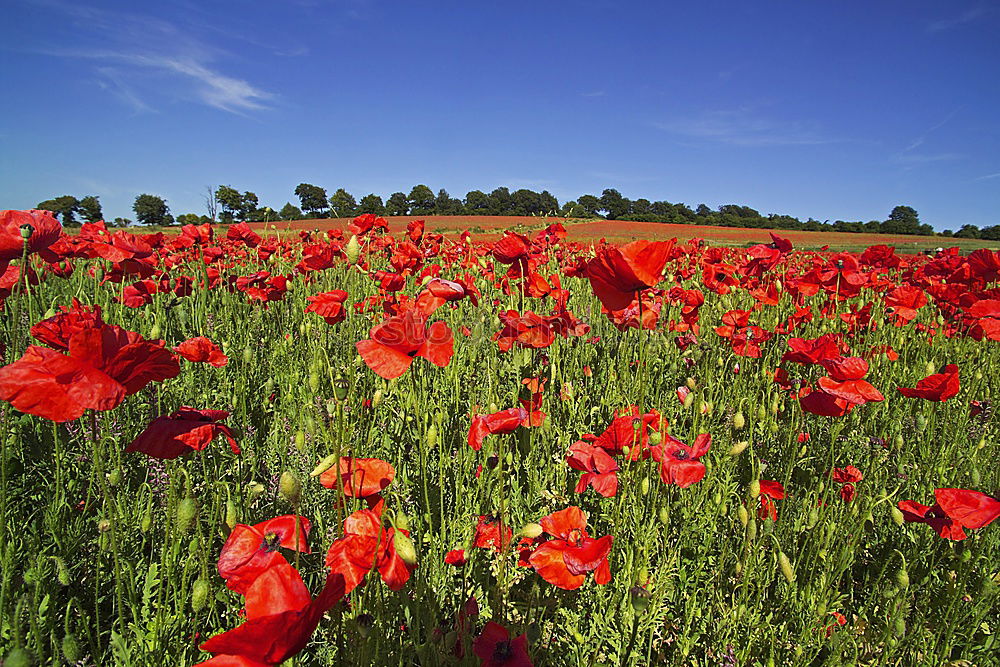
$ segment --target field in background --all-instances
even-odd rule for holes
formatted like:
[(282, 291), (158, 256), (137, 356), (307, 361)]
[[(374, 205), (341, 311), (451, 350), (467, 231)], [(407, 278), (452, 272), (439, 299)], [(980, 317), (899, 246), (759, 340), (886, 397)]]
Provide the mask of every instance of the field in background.
[[(703, 238), (713, 245), (739, 246), (770, 241), (769, 230), (641, 222), (594, 220), (571, 220), (522, 216), (405, 216), (387, 218), (391, 233), (398, 234), (404, 231), (408, 222), (418, 219), (425, 220), (426, 230), (447, 235), (456, 235), (467, 229), (471, 231), (475, 240), (486, 240), (497, 237), (505, 229), (529, 233), (559, 221), (567, 228), (568, 240), (585, 243), (606, 239), (610, 242), (626, 242), (642, 238), (652, 240)], [(871, 245), (883, 244), (895, 246), (902, 252), (918, 253), (924, 250), (956, 246), (967, 252), (983, 247), (1000, 250), (1000, 243), (992, 241), (922, 236), (774, 230), (780, 235), (791, 240), (795, 247), (802, 249), (819, 249), (826, 246), (835, 251), (859, 251)], [(347, 229), (348, 218), (250, 223), (257, 230), (282, 231)]]

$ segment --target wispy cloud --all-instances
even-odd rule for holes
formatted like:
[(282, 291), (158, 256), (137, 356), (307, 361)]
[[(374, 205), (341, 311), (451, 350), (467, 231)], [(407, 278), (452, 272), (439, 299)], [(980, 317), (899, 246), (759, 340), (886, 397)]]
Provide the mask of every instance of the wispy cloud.
[(901, 153), (892, 157), (892, 161), (898, 164), (909, 166), (914, 166), (932, 163), (953, 161), (963, 159), (965, 155), (953, 152), (947, 152), (943, 153), (924, 154), (906, 153)]
[(980, 181), (989, 180), (993, 179), (1000, 178), (1000, 172), (996, 172), (978, 177), (973, 180), (976, 181)]
[(606, 91), (602, 90), (598, 90), (594, 91), (580, 93), (580, 96), (586, 98), (591, 98), (602, 97), (606, 95)]
[(926, 25), (926, 31), (934, 33), (949, 30), (973, 21), (987, 14), (989, 10), (986, 6), (980, 5), (966, 10), (960, 14), (948, 18), (935, 21)]
[(137, 112), (154, 111), (155, 98), (165, 95), (198, 102), (220, 110), (238, 114), (265, 109), (275, 95), (241, 78), (224, 73), (217, 62), (232, 57), (220, 48), (197, 39), (193, 30), (153, 16), (113, 11), (77, 4), (67, 4), (59, 0), (31, 0), (33, 4), (59, 13), (77, 27), (72, 40), (59, 40), (59, 46), (34, 45), (30, 50), (61, 58), (94, 62), (98, 85)]
[(838, 139), (827, 136), (812, 124), (795, 121), (781, 121), (762, 116), (748, 109), (712, 111), (689, 117), (653, 122), (654, 127), (675, 134), (691, 138), (744, 147), (797, 146), (837, 143)]

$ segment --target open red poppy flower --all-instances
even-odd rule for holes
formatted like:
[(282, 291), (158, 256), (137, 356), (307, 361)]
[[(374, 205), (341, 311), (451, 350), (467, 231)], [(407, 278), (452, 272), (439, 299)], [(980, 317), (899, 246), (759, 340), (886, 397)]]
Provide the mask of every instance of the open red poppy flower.
[(214, 367), (223, 367), (227, 365), (229, 359), (216, 344), (206, 337), (198, 336), (184, 341), (172, 349), (174, 352), (188, 361), (195, 363), (207, 363)]
[(480, 667), (533, 667), (527, 651), (527, 638), (524, 633), (512, 639), (508, 630), (498, 623), (491, 621), (486, 624), (481, 634), (473, 642), (473, 651), (480, 660)]
[(598, 250), (595, 258), (587, 263), (586, 273), (594, 293), (608, 311), (617, 311), (626, 309), (639, 292), (654, 286), (660, 282), (664, 267), (674, 248), (674, 241), (658, 242), (639, 240), (630, 243), (622, 247), (606, 246)]
[(341, 575), (345, 583), (345, 593), (349, 593), (362, 582), (366, 574), (376, 568), (383, 580), (391, 590), (399, 590), (405, 585), (416, 566), (407, 565), (396, 551), (394, 543), (394, 527), (384, 528), (378, 515), (371, 510), (363, 509), (352, 514), (344, 521), (344, 537), (334, 541), (328, 551), (325, 562), (332, 572)]
[(240, 594), (245, 594), (250, 585), (265, 571), (276, 563), (287, 562), (278, 551), (278, 547), (299, 551), (306, 554), (311, 554), (307, 539), (311, 528), (309, 520), (304, 516), (284, 515), (253, 525), (236, 524), (222, 548), (217, 565), (219, 574), (225, 581), (228, 588)]
[(494, 413), (479, 415), (473, 417), (467, 439), (468, 445), (478, 452), (481, 448), (486, 436), (512, 433), (527, 420), (530, 419), (530, 413), (525, 407), (519, 406)]
[(869, 368), (868, 362), (859, 357), (840, 357), (833, 359), (824, 359), (819, 363), (828, 371), (828, 376), (819, 378), (817, 384), (822, 391), (837, 398), (843, 399), (849, 403), (859, 405), (869, 402), (878, 402), (884, 400), (884, 396), (874, 387), (863, 379), (867, 373)]
[(611, 580), (610, 567), (607, 558), (613, 544), (613, 535), (594, 539), (586, 533), (587, 515), (579, 507), (571, 506), (542, 518), (540, 523), (544, 531), (553, 538), (540, 544), (527, 560), (538, 574), (549, 583), (566, 590), (573, 590), (582, 587), (588, 572), (594, 572), (596, 584), (605, 585)]
[(510, 544), (513, 536), (513, 532), (510, 526), (503, 524), (501, 520), (491, 516), (481, 515), (478, 519), (474, 535), (473, 546), (477, 548), (485, 548), (500, 552)]
[(449, 364), (453, 354), (453, 334), (446, 323), (438, 321), (428, 326), (426, 316), (418, 311), (410, 310), (402, 314), (390, 317), (371, 329), (370, 338), (357, 343), (356, 348), (368, 366), (381, 377), (388, 379), (399, 377), (407, 371), (416, 357), (422, 357), (442, 368)]
[(777, 521), (777, 509), (774, 500), (785, 499), (785, 491), (783, 485), (778, 482), (770, 480), (760, 480), (760, 494), (759, 498), (760, 502), (760, 507), (758, 511), (758, 517), (762, 520), (769, 518), (773, 521)]
[(827, 333), (815, 339), (792, 338), (788, 339), (787, 343), (790, 350), (783, 354), (781, 361), (789, 361), (801, 364), (817, 364), (829, 359), (836, 359), (848, 351), (839, 334)]
[(935, 498), (938, 504), (951, 519), (964, 528), (973, 530), (984, 527), (1000, 517), (1000, 499), (978, 491), (953, 488), (940, 488), (935, 490)]
[(200, 664), (214, 666), (233, 664), (277, 666), (301, 651), (308, 642), (322, 617), (345, 593), (344, 577), (334, 571), (330, 573), (320, 594), (312, 599), (297, 570), (287, 563), (276, 563), (261, 573), (246, 591), (246, 621), (237, 627), (210, 639), (201, 645), (202, 650), (221, 656), (232, 656), (245, 661), (235, 663), (213, 659)]
[(852, 501), (856, 494), (855, 484), (863, 480), (863, 473), (853, 465), (849, 465), (844, 468), (834, 468), (831, 472), (831, 476), (834, 482), (843, 485), (840, 490), (841, 498), (846, 502)]
[(660, 471), (661, 481), (665, 484), (686, 488), (702, 480), (706, 473), (706, 467), (699, 459), (709, 451), (711, 446), (711, 434), (702, 433), (697, 436), (692, 446), (688, 446), (670, 435), (666, 435), (662, 444), (650, 447), (653, 459), (660, 463)]
[(347, 315), (347, 311), (344, 307), (344, 303), (348, 297), (348, 293), (343, 290), (332, 290), (307, 297), (309, 304), (303, 311), (309, 313), (315, 313), (323, 317), (327, 324), (334, 325), (345, 320)]
[(898, 390), (903, 396), (923, 398), (932, 401), (942, 402), (956, 395), (960, 390), (959, 367), (955, 364), (949, 364), (944, 367), (943, 372), (931, 375), (919, 380), (915, 388), (909, 388), (899, 387)]
[(89, 306), (83, 305), (74, 297), (70, 306), (60, 306), (60, 312), (53, 316), (38, 322), (31, 327), (30, 334), (39, 341), (48, 345), (53, 348), (64, 352), (69, 350), (69, 341), (73, 335), (84, 330), (104, 326), (100, 305)]
[(966, 535), (961, 525), (947, 515), (943, 508), (938, 504), (931, 506), (923, 505), (914, 501), (907, 500), (897, 502), (898, 509), (902, 512), (904, 521), (909, 522), (923, 523), (931, 526), (940, 537), (956, 541), (964, 540)]
[(612, 497), (616, 495), (618, 488), (618, 480), (617, 473), (619, 466), (604, 449), (582, 441), (578, 441), (570, 447), (566, 460), (570, 467), (583, 472), (575, 488), (576, 493), (583, 493), (588, 486), (593, 487), (596, 492), (605, 497)]
[[(62, 229), (60, 224), (50, 211), (42, 210), (2, 210), (0, 214), (0, 264), (21, 258), (27, 245), (28, 254), (44, 251), (59, 239)], [(22, 227), (28, 232), (27, 240), (22, 234)]]
[(338, 475), (344, 494), (350, 497), (361, 498), (369, 497), (382, 492), (393, 480), (395, 473), (394, 467), (388, 462), (375, 458), (358, 458), (340, 457), (338, 465), (323, 472), (320, 476), (320, 482), (324, 487), (334, 489), (338, 488)]
[(583, 434), (582, 439), (605, 450), (610, 456), (616, 456), (624, 454), (625, 448), (629, 448), (628, 459), (633, 461), (648, 458), (650, 454), (648, 444), (651, 433), (660, 427), (660, 415), (655, 409), (640, 415), (639, 407), (633, 405), (623, 412), (616, 412), (611, 423), (601, 435)]
[(172, 414), (160, 416), (151, 422), (142, 433), (126, 447), (126, 452), (142, 452), (154, 458), (167, 460), (174, 459), (188, 452), (204, 450), (218, 434), (224, 435), (234, 454), (240, 454), (240, 449), (229, 427), (217, 422), (228, 417), (229, 412), (218, 410), (200, 410), (183, 406)]

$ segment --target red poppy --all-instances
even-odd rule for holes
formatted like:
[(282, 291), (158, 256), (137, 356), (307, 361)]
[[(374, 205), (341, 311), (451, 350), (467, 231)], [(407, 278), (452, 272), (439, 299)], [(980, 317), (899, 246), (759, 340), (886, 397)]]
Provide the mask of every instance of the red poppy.
[(777, 521), (777, 511), (775, 503), (772, 501), (785, 498), (785, 491), (783, 485), (778, 482), (769, 480), (760, 480), (760, 494), (759, 498), (760, 502), (760, 507), (758, 511), (758, 515), (761, 520), (769, 518), (773, 521)]
[[(278, 563), (264, 571), (246, 591), (246, 621), (234, 629), (213, 637), (201, 645), (202, 650), (218, 655), (237, 657), (245, 661), (241, 664), (276, 666), (300, 652), (308, 642), (323, 615), (345, 594), (345, 579), (337, 573), (331, 573), (319, 595), (312, 600), (297, 570), (286, 563)], [(235, 664), (214, 658), (201, 664), (218, 665)]]
[(440, 367), (448, 366), (453, 354), (453, 335), (447, 324), (439, 320), (427, 327), (427, 317), (414, 309), (402, 314), (390, 317), (371, 329), (370, 338), (357, 343), (356, 348), (368, 366), (377, 374), (386, 379), (398, 378), (408, 370), (415, 357), (422, 357)]
[(207, 363), (214, 367), (223, 367), (227, 364), (229, 359), (216, 344), (206, 337), (199, 336), (184, 341), (172, 349), (174, 352), (188, 361), (196, 363)]
[(484, 439), (487, 435), (506, 434), (514, 432), (525, 420), (530, 418), (529, 412), (524, 407), (520, 406), (493, 413), (475, 416), (472, 420), (467, 440), (468, 444), (476, 451), (481, 450)]
[(331, 574), (341, 574), (345, 583), (345, 594), (350, 592), (361, 583), (368, 572), (376, 568), (385, 582), (392, 591), (400, 590), (406, 583), (415, 567), (406, 564), (396, 551), (394, 543), (394, 527), (384, 528), (378, 515), (371, 510), (362, 509), (347, 517), (344, 523), (344, 537), (334, 541), (328, 551), (325, 562), (332, 570)]
[(616, 412), (612, 422), (599, 437), (592, 434), (583, 434), (582, 439), (607, 451), (612, 456), (623, 455), (625, 447), (629, 448), (629, 460), (635, 461), (649, 456), (649, 449), (648, 444), (651, 433), (660, 427), (660, 415), (655, 409), (640, 415), (639, 408), (631, 405), (628, 410), (622, 413)]
[(159, 287), (156, 281), (152, 280), (140, 280), (124, 288), (120, 296), (114, 299), (129, 308), (140, 308), (153, 303), (153, 296), (159, 291)]
[(136, 333), (102, 323), (97, 326), (73, 332), (68, 342), (68, 355), (46, 348), (29, 345), (22, 358), (0, 369), (0, 399), (9, 402), (19, 411), (60, 422), (78, 419), (87, 409), (110, 410), (120, 404), (126, 396), (134, 394), (151, 382), (176, 377), (180, 370), (177, 360), (163, 345), (163, 341), (147, 341)]
[(966, 529), (978, 529), (989, 524), (1000, 516), (1000, 499), (977, 491), (952, 488), (935, 489), (935, 498), (938, 504), (951, 519)]
[(545, 348), (551, 345), (555, 339), (555, 332), (547, 319), (542, 317), (531, 311), (525, 311), (524, 315), (519, 315), (514, 309), (497, 314), (502, 324), (502, 329), (493, 336), (493, 340), (497, 341), (500, 352), (508, 352), (515, 344), (523, 348)]
[(527, 638), (524, 633), (511, 640), (509, 631), (505, 627), (495, 622), (491, 621), (486, 624), (481, 634), (473, 642), (473, 651), (480, 659), (480, 667), (533, 667), (527, 651)]
[(801, 364), (818, 364), (824, 360), (837, 358), (848, 350), (839, 334), (827, 333), (815, 339), (791, 338), (787, 341), (790, 351), (784, 353), (780, 361), (790, 361)]
[(236, 242), (240, 242), (251, 248), (255, 248), (261, 243), (262, 239), (257, 233), (252, 230), (246, 222), (240, 222), (229, 227), (227, 231), (227, 239)]
[(605, 585), (611, 580), (610, 567), (607, 558), (612, 546), (613, 535), (594, 539), (586, 533), (587, 514), (578, 507), (571, 506), (540, 519), (540, 523), (544, 531), (553, 538), (540, 544), (527, 560), (538, 574), (549, 583), (566, 590), (573, 590), (582, 586), (588, 572), (594, 572), (596, 584)]
[(320, 476), (320, 483), (327, 488), (334, 489), (338, 487), (338, 472), (344, 494), (349, 497), (362, 498), (369, 497), (379, 493), (389, 486), (395, 476), (395, 469), (390, 463), (376, 458), (356, 458), (340, 457), (338, 466), (324, 471)]
[(901, 511), (906, 522), (924, 523), (930, 525), (940, 537), (956, 541), (965, 539), (966, 535), (961, 525), (948, 516), (941, 506), (937, 503), (930, 507), (911, 501), (907, 500), (897, 502), (897, 507)]
[(566, 460), (570, 467), (583, 472), (575, 488), (576, 493), (583, 493), (589, 485), (597, 492), (604, 497), (612, 497), (616, 495), (618, 488), (618, 480), (617, 473), (619, 466), (603, 448), (595, 446), (583, 441), (578, 441), (570, 447)]
[(388, 224), (385, 218), (369, 213), (355, 217), (348, 225), (348, 230), (352, 235), (363, 236), (371, 231), (388, 230)]
[(941, 373), (930, 375), (918, 381), (916, 388), (909, 388), (899, 387), (898, 391), (903, 395), (909, 397), (917, 397), (939, 402), (944, 401), (956, 395), (960, 388), (959, 369), (956, 364), (947, 364)]
[(55, 349), (68, 352), (70, 338), (78, 332), (104, 325), (100, 305), (88, 306), (82, 305), (74, 296), (71, 306), (60, 306), (61, 312), (49, 318), (42, 320), (31, 327), (30, 333), (33, 337)]
[(911, 321), (916, 318), (918, 309), (927, 304), (928, 300), (926, 295), (920, 287), (909, 285), (899, 287), (884, 296), (886, 310), (898, 324), (903, 324)]
[(531, 243), (527, 237), (518, 233), (509, 231), (505, 231), (504, 236), (493, 245), (492, 253), (494, 258), (498, 261), (504, 264), (526, 263), (527, 256), (530, 251)]
[[(63, 228), (49, 210), (2, 210), (0, 214), (0, 264), (21, 258), (26, 245), (28, 254), (43, 251), (57, 241)], [(29, 235), (26, 240), (22, 230)]]
[(708, 452), (711, 446), (711, 434), (702, 433), (697, 436), (693, 445), (689, 446), (669, 435), (665, 435), (663, 444), (650, 447), (653, 459), (660, 463), (660, 475), (663, 483), (669, 485), (673, 484), (685, 489), (703, 479), (707, 471), (704, 464), (698, 460)]
[(826, 393), (854, 404), (883, 401), (885, 397), (868, 382), (863, 380), (869, 368), (868, 362), (859, 357), (839, 357), (834, 359), (824, 359), (819, 363), (828, 371), (828, 377), (821, 377), (818, 381), (819, 388)]
[(299, 551), (307, 554), (311, 553), (307, 540), (311, 527), (307, 517), (291, 515), (283, 515), (251, 526), (242, 524), (235, 525), (222, 548), (217, 567), (228, 588), (243, 595), (259, 575), (276, 563), (287, 562), (278, 551), (279, 547)]
[(506, 548), (512, 540), (513, 532), (511, 528), (492, 516), (480, 515), (475, 530), (473, 546), (479, 548), (486, 548), (499, 552)]
[(446, 564), (458, 567), (464, 566), (467, 562), (465, 550), (461, 549), (455, 549), (447, 552), (445, 556), (444, 561)]
[(674, 241), (658, 242), (639, 240), (630, 243), (622, 247), (606, 246), (597, 251), (596, 257), (587, 263), (586, 273), (595, 294), (608, 311), (623, 310), (632, 302), (638, 292), (654, 286), (660, 282), (663, 269), (674, 247)]
[(342, 290), (334, 290), (307, 297), (309, 304), (303, 312), (311, 313), (315, 313), (321, 316), (328, 324), (333, 325), (345, 320), (347, 313), (344, 307), (344, 302), (348, 297), (347, 292)]
[(158, 417), (130, 444), (126, 448), (126, 452), (141, 452), (158, 459), (174, 459), (188, 452), (204, 450), (218, 434), (224, 435), (234, 453), (239, 455), (240, 449), (229, 427), (217, 422), (228, 417), (228, 412), (217, 410), (199, 410), (184, 406), (171, 414)]
[(850, 502), (856, 496), (855, 484), (863, 480), (863, 473), (853, 465), (849, 465), (845, 468), (834, 468), (831, 473), (832, 479), (837, 483), (843, 485), (840, 490), (841, 498), (846, 502)]

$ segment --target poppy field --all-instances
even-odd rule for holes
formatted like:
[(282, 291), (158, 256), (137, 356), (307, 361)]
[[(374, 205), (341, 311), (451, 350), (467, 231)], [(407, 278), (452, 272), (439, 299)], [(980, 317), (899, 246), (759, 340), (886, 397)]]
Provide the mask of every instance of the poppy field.
[(800, 250), (776, 232), (750, 248), (717, 247), (698, 239), (602, 243), (574, 241), (561, 223), (487, 240), (436, 233), (416, 219), (397, 231), (372, 214), (348, 221), (344, 228), (261, 236), (247, 224), (186, 226), (177, 235), (135, 234), (91, 222), (69, 235), (47, 211), (2, 211), (0, 217), (0, 650), (5, 664), (274, 666), (281, 665), (995, 665), (1000, 654), (1000, 435), (993, 407), (1000, 384), (1000, 253), (986, 249), (908, 256), (885, 244), (841, 253)]

